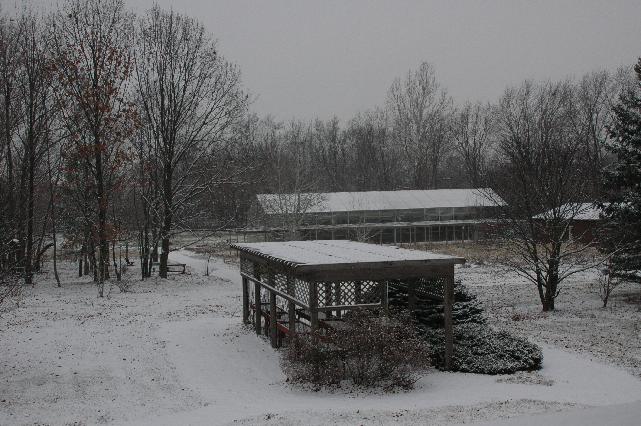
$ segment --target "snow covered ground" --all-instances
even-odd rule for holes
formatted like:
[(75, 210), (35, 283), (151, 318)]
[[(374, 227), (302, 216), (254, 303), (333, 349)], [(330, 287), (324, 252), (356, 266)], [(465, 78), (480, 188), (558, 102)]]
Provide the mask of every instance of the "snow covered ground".
[[(36, 288), (26, 290), (23, 301), (0, 315), (0, 425), (27, 424), (229, 424), (451, 424), (479, 422), (486, 424), (589, 424), (596, 419), (607, 419), (610, 424), (637, 424), (641, 414), (641, 382), (636, 376), (640, 354), (639, 313), (634, 303), (628, 303), (625, 290), (617, 296), (613, 310), (599, 310), (597, 296), (581, 292), (582, 307), (570, 295), (578, 296), (589, 274), (572, 281), (559, 301), (560, 313), (541, 317), (534, 293), (526, 290), (513, 276), (499, 274), (493, 265), (457, 269), (458, 275), (486, 302), (496, 324), (531, 337), (544, 345), (544, 367), (540, 372), (498, 377), (429, 371), (412, 391), (395, 393), (304, 390), (287, 385), (279, 367), (278, 355), (265, 341), (240, 324), (240, 291), (237, 267), (212, 259), (208, 278), (204, 259), (187, 251), (172, 253), (172, 260), (189, 264), (190, 275), (136, 282), (130, 293), (120, 293), (116, 287), (107, 299), (97, 299), (95, 288), (85, 279), (72, 278), (75, 270), (73, 264), (62, 264), (65, 279), (62, 289), (55, 288), (48, 274), (40, 275)], [(130, 271), (131, 280), (136, 280), (136, 271)]]
[(635, 284), (621, 286), (613, 292), (607, 308), (603, 308), (596, 288), (597, 272), (592, 269), (572, 276), (561, 284), (554, 313), (542, 313), (535, 286), (496, 265), (472, 265), (457, 270), (457, 275), (483, 302), (492, 324), (529, 338), (537, 342), (575, 352), (592, 359), (620, 366), (641, 378), (641, 288)]

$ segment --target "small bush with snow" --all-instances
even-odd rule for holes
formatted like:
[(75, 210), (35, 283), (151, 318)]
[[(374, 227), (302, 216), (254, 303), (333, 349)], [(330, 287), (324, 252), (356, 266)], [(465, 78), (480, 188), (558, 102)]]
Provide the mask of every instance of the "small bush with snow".
[(337, 330), (329, 330), (326, 336), (314, 338), (308, 334), (297, 335), (293, 340), (283, 356), (283, 367), (290, 381), (301, 383), (310, 383), (320, 385), (339, 385), (344, 381), (349, 381), (354, 385), (360, 387), (373, 387), (382, 386), (387, 389), (402, 388), (412, 388), (420, 371), (429, 366), (430, 353), (426, 340), (420, 336), (407, 315), (397, 314), (392, 319), (366, 310), (351, 312), (345, 319), (345, 326)]
[[(536, 345), (526, 340), (512, 335), (504, 331), (497, 331), (485, 325), (475, 324), (460, 324), (454, 328), (454, 339), (453, 370), (458, 371), (485, 374), (510, 374), (519, 371), (526, 371), (535, 370), (541, 367), (543, 357), (541, 349)], [(425, 335), (432, 349), (432, 360), (437, 367), (443, 366), (444, 362), (443, 356), (444, 352), (444, 334), (443, 329), (427, 329)]]

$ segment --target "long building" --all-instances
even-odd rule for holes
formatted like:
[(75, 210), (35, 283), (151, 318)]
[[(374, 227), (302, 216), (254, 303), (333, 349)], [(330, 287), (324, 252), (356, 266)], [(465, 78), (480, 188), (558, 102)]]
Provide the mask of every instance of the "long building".
[(251, 215), (252, 220), (246, 232), (263, 233), (265, 240), (277, 240), (285, 238), (286, 233), (295, 230), (298, 239), (348, 239), (384, 243), (413, 243), (418, 242), (474, 240), (486, 237), (503, 201), (490, 189), (450, 189), (350, 192), (285, 194), (259, 194)]

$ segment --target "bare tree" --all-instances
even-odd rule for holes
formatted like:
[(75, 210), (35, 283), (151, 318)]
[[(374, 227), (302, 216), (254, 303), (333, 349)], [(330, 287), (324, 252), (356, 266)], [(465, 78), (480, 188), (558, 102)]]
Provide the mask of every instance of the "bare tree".
[(443, 157), (443, 152), (447, 148), (448, 116), (452, 107), (452, 100), (440, 86), (436, 79), (434, 68), (430, 64), (423, 62), (416, 71), (410, 71), (405, 79), (395, 79), (388, 93), (388, 106), (392, 120), (395, 136), (404, 149), (406, 163), (410, 168), (409, 172), (413, 175), (413, 187), (422, 189), (438, 187), (439, 168)]
[(544, 312), (554, 310), (556, 298), (563, 280), (573, 274), (592, 266), (580, 263), (576, 257), (590, 245), (568, 240), (568, 232), (573, 220), (581, 211), (588, 184), (585, 178), (585, 169), (580, 167), (580, 155), (584, 142), (572, 129), (572, 118), (576, 113), (572, 86), (569, 82), (536, 84), (526, 81), (521, 87), (508, 89), (500, 100), (496, 113), (498, 142), (496, 164), (490, 175), (490, 184), (506, 203), (503, 208), (504, 225), (515, 257), (508, 264), (519, 274), (536, 285)]
[(345, 137), (348, 149), (347, 165), (339, 172), (347, 174), (350, 186), (341, 190), (392, 190), (404, 185), (404, 176), (400, 173), (402, 161), (399, 151), (393, 142), (392, 134), (390, 130), (388, 114), (385, 110), (378, 109), (358, 115), (348, 123), (345, 133)]
[[(136, 57), (136, 77), (139, 101), (143, 115), (143, 124), (148, 127), (148, 142), (155, 146), (151, 152), (155, 157), (148, 165), (158, 168), (157, 190), (160, 201), (158, 214), (161, 220), (158, 236), (161, 242), (160, 267), (160, 277), (166, 277), (171, 234), (176, 221), (194, 199), (206, 193), (216, 180), (224, 179), (219, 174), (203, 173), (208, 163), (203, 159), (223, 141), (230, 126), (245, 114), (248, 98), (241, 90), (239, 69), (227, 62), (218, 54), (215, 42), (198, 21), (171, 11), (164, 11), (154, 6), (140, 22), (138, 46)], [(144, 200), (154, 206), (155, 200)]]
[(271, 193), (261, 200), (262, 207), (272, 220), (272, 224), (283, 230), (283, 240), (297, 240), (301, 238), (300, 229), (313, 209), (320, 206), (324, 201), (323, 197), (318, 191), (318, 179), (311, 171), (311, 159), (309, 145), (312, 139), (312, 129), (299, 121), (291, 121), (282, 139), (272, 139), (269, 162), (270, 166), (269, 173), (271, 184), (269, 189)]
[(451, 120), (452, 134), (455, 149), (464, 166), (467, 177), (467, 183), (472, 187), (479, 187), (487, 165), (487, 161), (492, 147), (492, 127), (491, 110), (489, 106), (485, 106), (479, 103), (474, 104), (468, 103), (456, 112)]
[[(19, 19), (18, 54), (20, 64), (16, 81), (16, 91), (21, 100), (18, 113), (22, 118), (15, 132), (22, 148), (21, 173), (20, 212), (18, 216), (20, 221), (20, 242), (24, 241), (24, 253), (22, 259), (25, 283), (31, 285), (34, 263), (39, 265), (39, 254), (35, 252), (36, 234), (36, 185), (42, 177), (39, 172), (42, 161), (49, 148), (47, 134), (49, 128), (52, 105), (51, 81), (48, 65), (49, 53), (44, 50), (46, 44), (42, 42), (46, 35), (37, 17), (26, 10)], [(47, 222), (47, 215), (42, 220)]]
[(123, 167), (127, 160), (125, 145), (136, 126), (136, 110), (128, 98), (128, 83), (131, 73), (131, 51), (133, 44), (133, 16), (126, 11), (122, 0), (67, 0), (64, 9), (57, 13), (52, 26), (52, 42), (56, 57), (51, 67), (57, 79), (57, 98), (62, 108), (64, 121), (73, 141), (71, 156), (75, 156), (77, 180), (85, 179), (86, 189), (91, 195), (92, 206), (91, 215), (85, 217), (88, 233), (98, 250), (92, 252), (93, 261), (99, 296), (103, 297), (104, 281), (108, 278), (109, 254), (109, 231), (108, 216), (111, 194), (119, 186)]
[(18, 50), (19, 28), (15, 21), (3, 15), (0, 19), (0, 100), (1, 104), (0, 123), (0, 164), (2, 168), (0, 172), (0, 259), (0, 269), (9, 270), (17, 266), (19, 254), (15, 243), (18, 229), (16, 218), (16, 202), (15, 155), (14, 138), (19, 118), (16, 90), (19, 59)]

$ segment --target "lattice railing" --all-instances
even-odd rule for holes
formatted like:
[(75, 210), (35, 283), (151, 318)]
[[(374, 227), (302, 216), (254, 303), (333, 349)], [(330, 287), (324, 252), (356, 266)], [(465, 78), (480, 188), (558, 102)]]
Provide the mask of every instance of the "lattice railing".
[[(385, 281), (361, 280), (357, 281), (345, 281), (323, 282), (317, 283), (318, 299), (318, 307), (347, 306), (377, 304), (382, 302), (382, 293), (386, 285)], [(287, 274), (287, 270), (278, 270), (268, 269), (266, 265), (257, 264), (250, 260), (241, 258), (240, 266), (241, 272), (273, 287), (280, 292), (291, 295), (295, 299), (308, 306), (310, 302), (309, 282)], [(287, 308), (287, 300), (279, 296), (276, 301), (283, 309)], [(264, 303), (269, 301), (268, 292), (261, 292), (261, 299)], [(254, 300), (254, 287), (250, 285), (250, 300)]]
[(363, 280), (359, 281), (345, 281), (322, 283), (318, 283), (319, 301), (319, 306), (324, 307), (353, 305), (372, 304), (381, 303), (382, 297), (382, 292), (386, 282), (380, 281)]

